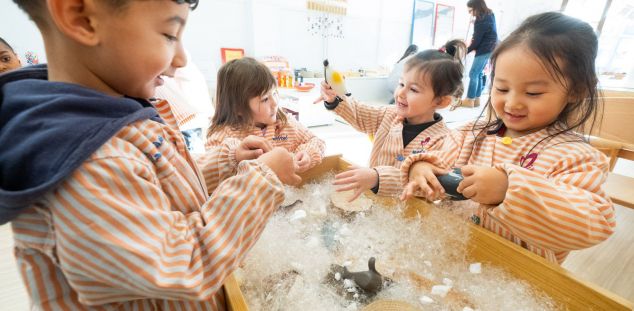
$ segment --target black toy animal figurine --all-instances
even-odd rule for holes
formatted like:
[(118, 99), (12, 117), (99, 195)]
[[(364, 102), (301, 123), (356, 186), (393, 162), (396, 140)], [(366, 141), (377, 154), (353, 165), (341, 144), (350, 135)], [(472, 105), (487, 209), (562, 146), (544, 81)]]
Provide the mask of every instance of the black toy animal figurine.
[(352, 272), (348, 271), (347, 267), (344, 267), (342, 277), (344, 279), (350, 279), (354, 281), (358, 287), (364, 290), (367, 295), (372, 296), (379, 292), (382, 288), (383, 284), (383, 279), (382, 275), (377, 272), (375, 266), (375, 257), (370, 257), (368, 264), (369, 271), (356, 272)]
[(464, 179), (460, 168), (454, 168), (453, 171), (445, 175), (437, 176), (438, 180), (444, 189), (447, 196), (452, 200), (466, 200), (467, 198), (457, 191), (458, 184)]

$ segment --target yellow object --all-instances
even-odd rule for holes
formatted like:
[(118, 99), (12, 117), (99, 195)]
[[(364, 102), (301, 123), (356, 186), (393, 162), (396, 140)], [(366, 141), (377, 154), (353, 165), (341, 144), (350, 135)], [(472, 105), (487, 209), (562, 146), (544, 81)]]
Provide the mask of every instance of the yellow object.
[(510, 145), (512, 142), (512, 138), (507, 136), (506, 136), (502, 138), (501, 142), (506, 145)]
[(346, 89), (345, 82), (345, 78), (342, 73), (331, 68), (329, 64), (328, 60), (324, 60), (324, 68), (325, 80), (335, 92), (338, 96), (343, 98), (348, 93)]

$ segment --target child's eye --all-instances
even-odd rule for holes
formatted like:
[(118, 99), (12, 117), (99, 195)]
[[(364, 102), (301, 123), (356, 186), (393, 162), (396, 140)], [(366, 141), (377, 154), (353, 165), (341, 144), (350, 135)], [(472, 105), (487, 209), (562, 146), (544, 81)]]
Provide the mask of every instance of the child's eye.
[(501, 93), (505, 93), (508, 92), (508, 89), (496, 88), (496, 92), (497, 91)]
[(414, 88), (410, 88), (411, 91), (415, 93), (416, 93), (420, 92), (418, 90)]
[(526, 94), (529, 96), (538, 96), (543, 94), (544, 93), (534, 92), (527, 92)]
[(167, 34), (164, 33), (163, 35), (169, 40), (167, 41), (174, 41), (172, 42), (178, 41), (178, 38), (174, 36)]
[(9, 62), (11, 61), (11, 57), (7, 56), (1, 58), (2, 62)]

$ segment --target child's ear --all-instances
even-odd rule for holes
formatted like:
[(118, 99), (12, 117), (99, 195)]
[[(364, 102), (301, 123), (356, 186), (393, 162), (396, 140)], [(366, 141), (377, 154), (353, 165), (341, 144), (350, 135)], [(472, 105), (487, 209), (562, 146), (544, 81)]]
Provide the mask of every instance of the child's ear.
[(451, 103), (453, 98), (451, 95), (448, 95), (444, 96), (438, 97), (434, 100), (436, 101), (437, 109), (442, 109), (448, 107)]
[(78, 43), (89, 46), (95, 46), (98, 42), (98, 38), (95, 31), (94, 24), (96, 23), (94, 14), (97, 4), (94, 0), (48, 0), (47, 4), (52, 21), (60, 32)]

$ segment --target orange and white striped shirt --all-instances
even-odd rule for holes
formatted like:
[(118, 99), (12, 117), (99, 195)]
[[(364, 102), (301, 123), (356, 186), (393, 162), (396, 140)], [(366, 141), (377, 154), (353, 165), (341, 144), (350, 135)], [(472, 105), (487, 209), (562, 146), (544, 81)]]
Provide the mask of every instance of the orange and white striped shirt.
[(357, 130), (374, 137), (373, 145), (370, 158), (370, 167), (376, 169), (379, 175), (379, 188), (377, 194), (383, 196), (390, 196), (399, 195), (403, 189), (401, 181), (400, 168), (402, 161), (407, 157), (413, 154), (418, 154), (442, 148), (444, 138), (449, 135), (450, 131), (442, 120), (434, 124), (420, 133), (404, 148), (403, 143), (403, 119), (397, 115), (395, 107), (367, 105), (360, 103), (351, 97), (346, 97), (332, 110)]
[(205, 149), (215, 148), (223, 145), (230, 146), (231, 152), (230, 161), (218, 168), (222, 171), (205, 171), (205, 180), (215, 180), (216, 183), (234, 174), (237, 163), (235, 160), (235, 150), (243, 139), (250, 135), (263, 137), (275, 147), (282, 147), (290, 152), (295, 153), (302, 151), (306, 152), (310, 158), (310, 168), (320, 164), (324, 155), (325, 145), (324, 141), (313, 134), (310, 131), (291, 116), (287, 116), (288, 123), (283, 127), (278, 124), (268, 126), (264, 128), (260, 128), (253, 126), (249, 131), (244, 131), (226, 126), (220, 130), (213, 133), (206, 139)]
[(259, 236), (271, 214), (284, 199), (283, 186), (270, 169), (256, 161), (242, 161), (237, 168), (237, 174), (224, 182), (209, 196), (201, 170), (212, 169), (228, 157), (229, 147), (220, 146), (199, 158), (198, 166), (186, 151), (185, 141), (175, 125), (175, 120), (166, 102), (161, 102), (156, 105), (166, 124), (149, 120), (139, 121), (126, 126), (93, 154), (59, 186), (12, 221), (15, 244), (14, 252), (34, 310), (224, 310), (225, 300), (222, 285), (225, 279), (240, 263)]
[(497, 168), (507, 173), (509, 184), (504, 201), (497, 206), (483, 205), (470, 201), (475, 211), (472, 218), (474, 222), (523, 247), (553, 262), (562, 263), (570, 251), (590, 247), (608, 238), (613, 232), (616, 225), (613, 205), (601, 188), (607, 176), (608, 162), (605, 155), (572, 134), (561, 134), (551, 138), (547, 129), (510, 140), (495, 134), (487, 135), (475, 146), (475, 136), (480, 130), (472, 131), (473, 124), (469, 124), (452, 133), (452, 139), (448, 139), (442, 151), (412, 156), (405, 161), (401, 169), (403, 182), (407, 184), (409, 168), (414, 161), (427, 161), (443, 168), (477, 165)]

